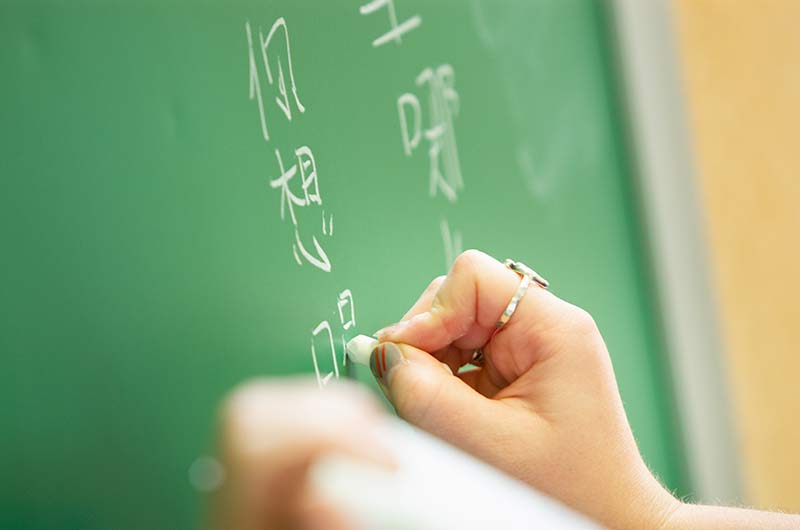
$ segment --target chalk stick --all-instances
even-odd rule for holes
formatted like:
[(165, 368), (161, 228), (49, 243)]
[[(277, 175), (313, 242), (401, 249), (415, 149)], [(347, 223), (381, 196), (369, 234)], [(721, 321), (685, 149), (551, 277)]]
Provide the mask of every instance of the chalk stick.
[(368, 366), (369, 364), (371, 352), (378, 343), (377, 339), (366, 335), (358, 335), (349, 341), (346, 346), (347, 353), (350, 360), (356, 363)]

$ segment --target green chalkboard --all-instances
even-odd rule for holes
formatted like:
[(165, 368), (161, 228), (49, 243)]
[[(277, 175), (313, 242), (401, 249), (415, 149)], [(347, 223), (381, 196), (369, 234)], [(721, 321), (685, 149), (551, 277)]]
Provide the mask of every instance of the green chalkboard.
[(589, 0), (337, 1), (49, 1), (0, 3), (0, 229), (2, 236), (0, 324), (3, 470), (0, 485), (0, 528), (19, 529), (177, 529), (199, 525), (202, 497), (188, 477), (191, 465), (212, 450), (215, 408), (227, 390), (244, 379), (265, 374), (315, 373), (312, 344), (320, 380), (343, 375), (341, 340), (394, 322), (460, 249), (473, 248), (527, 262), (549, 278), (557, 294), (592, 311), (603, 331), (613, 356), (627, 410), (647, 461), (670, 487), (686, 488), (676, 434), (636, 205), (608, 14), (601, 2)]

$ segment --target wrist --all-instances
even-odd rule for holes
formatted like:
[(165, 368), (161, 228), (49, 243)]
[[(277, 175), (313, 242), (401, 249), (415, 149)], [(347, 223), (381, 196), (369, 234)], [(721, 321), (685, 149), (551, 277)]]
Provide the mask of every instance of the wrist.
[[(652, 501), (650, 510), (651, 516), (649, 523), (646, 527), (655, 530), (669, 530), (671, 527), (671, 522), (674, 518), (676, 513), (680, 511), (683, 503), (672, 495), (672, 494), (658, 482), (659, 491)], [(657, 482), (653, 476), (653, 481)]]
[(636, 489), (638, 493), (630, 496), (629, 507), (624, 523), (620, 528), (655, 530), (671, 530), (671, 523), (683, 504), (668, 491), (652, 474), (642, 463), (644, 468), (640, 475), (639, 483)]

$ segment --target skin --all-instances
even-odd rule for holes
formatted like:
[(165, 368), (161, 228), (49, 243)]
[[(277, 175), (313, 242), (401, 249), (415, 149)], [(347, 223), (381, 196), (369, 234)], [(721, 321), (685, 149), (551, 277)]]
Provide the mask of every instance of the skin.
[(226, 475), (222, 487), (212, 499), (210, 527), (215, 530), (351, 530), (352, 526), (337, 510), (309, 486), (307, 472), (316, 459), (323, 455), (333, 453), (357, 458), (367, 463), (390, 469), (394, 466), (372, 438), (372, 433), (386, 413), (367, 391), (353, 384), (334, 385), (323, 394), (319, 392), (316, 381), (306, 379), (261, 379), (244, 383), (231, 393), (223, 405), (219, 430), (220, 455)]
[[(492, 257), (472, 249), (459, 256), (446, 277), (435, 278), (401, 321), (380, 331), (378, 354), (388, 349), (387, 364), (375, 372), (381, 387), (401, 417), (574, 508), (610, 528), (654, 530), (800, 528), (800, 516), (741, 509), (691, 505), (679, 502), (652, 475), (639, 453), (622, 405), (608, 350), (590, 314), (532, 283), (506, 327), (494, 335), (495, 323), (519, 285), (520, 277)], [(312, 513), (324, 514), (326, 527), (333, 521), (344, 529), (348, 523), (305, 488), (303, 474), (308, 462), (324, 451), (342, 450), (371, 459), (369, 452), (361, 450), (378, 413), (360, 393), (357, 401), (361, 404), (342, 407), (355, 415), (347, 434), (314, 421), (301, 425), (282, 425), (263, 410), (276, 410), (274, 400), (283, 399), (283, 406), (298, 408), (297, 402), (285, 400), (285, 392), (270, 391), (270, 385), (251, 384), (233, 394), (224, 410), (226, 466), (233, 470), (223, 498), (219, 528), (314, 528)], [(238, 476), (256, 471), (268, 484), (291, 475), (294, 488), (282, 488), (291, 500), (270, 504)], [(267, 435), (263, 424), (269, 424), (273, 440), (275, 429), (294, 430), (289, 443), (251, 447), (246, 458), (242, 448)], [(480, 368), (464, 371), (475, 349), (483, 347), (486, 363)], [(252, 525), (234, 524), (238, 517)]]

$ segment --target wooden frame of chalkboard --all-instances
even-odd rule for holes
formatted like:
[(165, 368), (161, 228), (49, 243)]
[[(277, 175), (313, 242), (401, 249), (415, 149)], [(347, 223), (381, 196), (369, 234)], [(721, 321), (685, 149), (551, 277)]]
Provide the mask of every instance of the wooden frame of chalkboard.
[(698, 204), (695, 173), (690, 144), (690, 136), (681, 88), (681, 76), (669, 1), (614, 0), (614, 12), (619, 58), (629, 111), (631, 134), (637, 167), (640, 214), (647, 229), (646, 239), (661, 312), (663, 338), (671, 370), (673, 387), (687, 463), (687, 474), (699, 500), (737, 502), (744, 501), (735, 430), (732, 421), (714, 305), (715, 299), (706, 258), (702, 219)]

